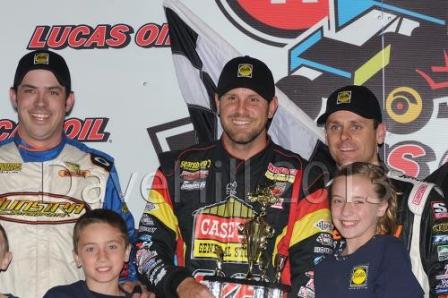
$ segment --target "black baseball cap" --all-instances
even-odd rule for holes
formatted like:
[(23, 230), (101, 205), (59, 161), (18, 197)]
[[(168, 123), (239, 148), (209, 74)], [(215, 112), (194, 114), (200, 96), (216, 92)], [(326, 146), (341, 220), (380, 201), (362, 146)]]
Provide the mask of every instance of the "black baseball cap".
[(21, 58), (18, 64), (15, 75), (14, 80), (13, 87), (16, 89), (20, 84), (27, 73), (32, 70), (39, 69), (43, 69), (51, 71), (55, 76), (60, 84), (66, 88), (67, 94), (71, 91), (71, 79), (69, 70), (67, 65), (63, 57), (56, 53), (48, 50), (37, 50), (32, 52), (28, 53)]
[(272, 73), (266, 64), (255, 58), (248, 56), (243, 56), (234, 58), (227, 62), (223, 69), (219, 78), (218, 85), (216, 91), (219, 97), (220, 97), (230, 90), (236, 88), (244, 87), (253, 90), (269, 102), (272, 100), (275, 94), (275, 86)]
[(334, 112), (342, 110), (349, 111), (368, 119), (374, 119), (381, 123), (382, 121), (382, 112), (377, 98), (371, 90), (364, 86), (349, 85), (336, 90), (330, 94), (327, 101), (325, 113), (320, 116), (317, 120), (317, 125), (324, 125), (328, 117)]

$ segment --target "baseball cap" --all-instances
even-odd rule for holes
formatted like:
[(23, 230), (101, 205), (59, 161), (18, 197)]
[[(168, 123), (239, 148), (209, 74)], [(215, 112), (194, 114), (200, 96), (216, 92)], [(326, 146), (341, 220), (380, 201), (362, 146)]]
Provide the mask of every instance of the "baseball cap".
[(331, 114), (337, 111), (343, 110), (352, 112), (368, 119), (374, 119), (381, 123), (382, 121), (382, 112), (377, 98), (366, 86), (349, 85), (336, 90), (330, 94), (327, 101), (325, 113), (320, 116), (317, 120), (317, 125), (323, 125)]
[(51, 71), (55, 76), (60, 84), (66, 88), (68, 94), (71, 90), (71, 79), (69, 70), (67, 65), (63, 57), (56, 53), (48, 50), (37, 50), (32, 52), (28, 53), (21, 58), (18, 64), (15, 75), (14, 80), (13, 87), (16, 88), (20, 85), (24, 77), (29, 71), (37, 69), (43, 69)]
[(242, 87), (250, 89), (256, 92), (270, 103), (275, 94), (275, 87), (272, 73), (266, 64), (255, 58), (248, 56), (241, 56), (232, 59), (226, 63), (220, 75), (216, 92), (220, 97), (231, 89)]

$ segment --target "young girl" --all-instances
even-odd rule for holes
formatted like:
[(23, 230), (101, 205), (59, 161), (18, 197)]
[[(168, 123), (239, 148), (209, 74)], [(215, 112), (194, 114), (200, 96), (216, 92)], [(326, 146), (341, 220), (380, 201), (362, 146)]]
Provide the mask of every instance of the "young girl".
[(315, 284), (316, 298), (335, 297), (381, 297), (408, 298), (423, 297), (423, 291), (412, 272), (409, 256), (400, 240), (392, 236), (396, 226), (396, 194), (386, 175), (385, 171), (380, 167), (371, 164), (358, 162), (341, 168), (336, 175), (330, 188), (331, 210), (334, 225), (344, 240), (337, 243), (335, 254), (327, 257), (315, 267)]

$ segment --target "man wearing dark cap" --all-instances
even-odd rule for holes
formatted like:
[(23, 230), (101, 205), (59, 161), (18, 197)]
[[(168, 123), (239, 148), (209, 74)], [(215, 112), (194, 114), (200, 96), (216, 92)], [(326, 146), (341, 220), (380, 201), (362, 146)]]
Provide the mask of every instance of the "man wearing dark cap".
[(11, 103), (18, 113), (18, 124), (16, 136), (0, 143), (0, 219), (9, 237), (11, 250), (14, 254), (14, 260), (7, 271), (0, 275), (0, 286), (2, 291), (10, 292), (22, 297), (41, 297), (50, 287), (74, 282), (84, 278), (82, 270), (76, 266), (72, 255), (73, 247), (72, 240), (73, 226), (77, 219), (88, 210), (98, 208), (112, 209), (122, 215), (127, 223), (130, 239), (135, 238), (133, 218), (121, 198), (118, 177), (111, 157), (104, 153), (90, 148), (74, 140), (68, 139), (63, 130), (65, 115), (72, 109), (75, 98), (71, 88), (70, 72), (62, 56), (47, 50), (38, 50), (29, 53), (22, 57), (18, 64), (13, 84), (10, 90)]
[[(409, 252), (414, 273), (425, 292), (425, 297), (444, 297), (448, 292), (448, 254), (445, 255), (445, 249), (448, 249), (448, 216), (447, 203), (440, 191), (434, 184), (422, 182), (390, 170), (388, 174), (398, 193), (398, 211), (397, 215), (398, 228), (394, 235), (402, 239)], [(378, 149), (385, 141), (386, 129), (382, 119), (381, 108), (376, 97), (367, 87), (351, 85), (340, 88), (333, 92), (328, 98), (325, 113), (319, 117), (317, 121), (318, 125), (325, 125), (326, 139), (330, 153), (338, 167), (350, 164), (354, 162), (367, 162), (387, 167), (379, 158)]]
[[(324, 254), (331, 252), (331, 225), (324, 183), (318, 173), (305, 173), (306, 162), (299, 155), (286, 150), (272, 142), (267, 133), (267, 122), (273, 117), (278, 105), (272, 73), (264, 63), (251, 57), (245, 56), (232, 59), (223, 67), (215, 94), (215, 100), (223, 130), (221, 138), (213, 143), (197, 145), (162, 159), (160, 167), (156, 173), (139, 229), (137, 260), (139, 273), (160, 297), (212, 297), (206, 286), (198, 282), (207, 276), (214, 275), (218, 266), (219, 275), (244, 281), (248, 268), (248, 257), (242, 242), (244, 238), (238, 231), (240, 226), (252, 219), (261, 209), (260, 203), (248, 201), (247, 194), (261, 187), (271, 186), (269, 192), (278, 197), (278, 201), (267, 209), (266, 222), (275, 229), (272, 237), (267, 239), (266, 249), (251, 272), (256, 276), (263, 274), (259, 267), (266, 268), (266, 277), (271, 281), (275, 281), (275, 259), (287, 260), (285, 266), (278, 266), (282, 283), (291, 286), (290, 297), (313, 297), (313, 264)], [(239, 286), (234, 297), (249, 297), (254, 295), (253, 288)], [(220, 247), (223, 254), (221, 258), (216, 257)], [(311, 184), (304, 186), (305, 175)]]

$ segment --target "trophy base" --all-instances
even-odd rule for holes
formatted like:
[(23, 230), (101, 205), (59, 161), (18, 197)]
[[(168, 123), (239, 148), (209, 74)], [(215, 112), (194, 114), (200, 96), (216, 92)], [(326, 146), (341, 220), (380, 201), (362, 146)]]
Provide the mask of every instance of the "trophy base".
[(286, 298), (289, 290), (289, 287), (285, 285), (261, 281), (244, 279), (240, 279), (212, 276), (204, 276), (204, 282), (212, 293), (215, 298), (240, 298), (244, 297), (265, 298)]

